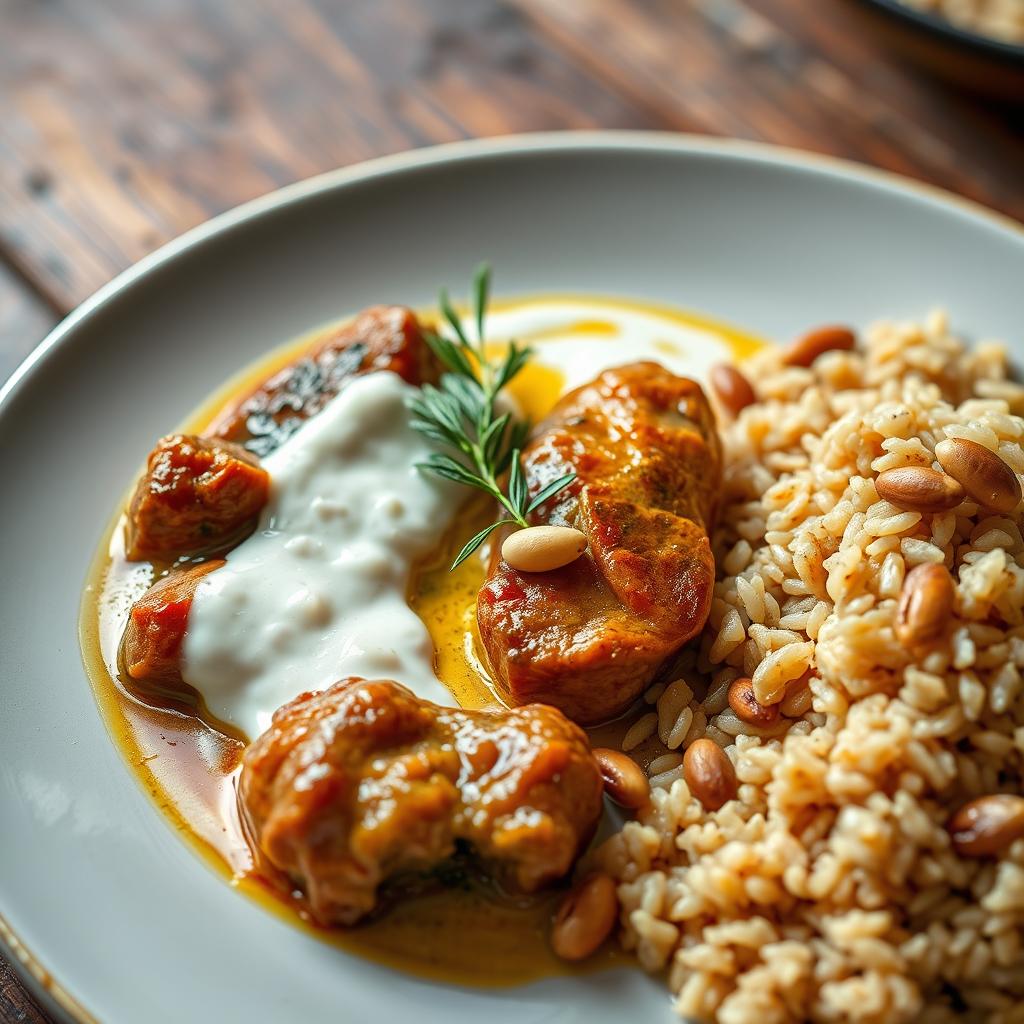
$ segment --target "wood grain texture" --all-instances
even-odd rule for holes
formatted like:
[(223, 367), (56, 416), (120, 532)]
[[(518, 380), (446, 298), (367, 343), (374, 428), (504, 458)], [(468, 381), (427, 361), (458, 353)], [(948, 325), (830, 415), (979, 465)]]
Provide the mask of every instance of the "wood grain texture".
[(120, 270), (172, 236), (226, 208), (285, 183), (365, 158), (428, 143), (477, 135), (572, 126), (657, 126), (654, 117), (563, 55), (514, 8), (493, 0), (391, 0), (387, 3), (249, 0), (244, 5), (167, 0), (53, 0), (45, 4), (20, 3), (5, 17), (4, 36), (21, 42), (0, 60), (0, 241), (36, 285), (63, 308), (71, 308)]
[[(656, 107), (673, 127), (771, 142), (857, 160), (923, 180), (996, 207), (1020, 219), (1024, 218), (1024, 137), (1019, 114), (980, 103), (905, 65), (868, 33), (860, 6), (852, 1), (798, 5), (789, 0), (655, 0), (641, 5), (628, 0), (602, 0), (597, 4), (566, 4), (557, 0), (522, 0), (553, 38), (579, 59), (601, 64), (605, 78)], [(602, 47), (602, 40), (615, 37), (615, 47)]]
[(597, 127), (667, 128), (762, 139), (858, 159), (939, 184), (1023, 217), (1024, 196), (1017, 184), (1024, 165), (1024, 133), (1014, 116), (977, 104), (902, 64), (864, 32), (853, 0), (802, 4), (797, 0), (506, 0), (250, 0), (244, 5), (205, 0), (7, 0), (0, 54), (0, 252), (61, 312), (71, 308), (120, 270), (162, 242), (211, 215), (286, 182), (382, 153), (450, 139), (527, 130)]
[[(606, 127), (690, 131), (768, 141), (858, 160), (940, 185), (1024, 220), (1024, 105), (1014, 110), (967, 97), (904, 62), (874, 31), (856, 0), (301, 0), (0, 0), (0, 382), (54, 322), (118, 272), (165, 241), (222, 210), (289, 182), (370, 157), (436, 142), (521, 131)], [(0, 1024), (48, 1021), (0, 959)]]

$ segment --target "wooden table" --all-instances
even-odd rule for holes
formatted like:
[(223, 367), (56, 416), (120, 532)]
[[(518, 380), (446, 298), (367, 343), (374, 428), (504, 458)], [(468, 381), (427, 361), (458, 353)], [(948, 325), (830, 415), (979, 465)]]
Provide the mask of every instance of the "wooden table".
[[(598, 127), (678, 130), (763, 140), (859, 160), (937, 184), (1024, 220), (1024, 114), (968, 98), (905, 63), (867, 28), (856, 0), (328, 0), (47, 0), (0, 0), (0, 382), (56, 322), (111, 277), (165, 241), (221, 211), (288, 182), (377, 155), (448, 140), (523, 131)], [(0, 1023), (48, 1020), (0, 960)]]

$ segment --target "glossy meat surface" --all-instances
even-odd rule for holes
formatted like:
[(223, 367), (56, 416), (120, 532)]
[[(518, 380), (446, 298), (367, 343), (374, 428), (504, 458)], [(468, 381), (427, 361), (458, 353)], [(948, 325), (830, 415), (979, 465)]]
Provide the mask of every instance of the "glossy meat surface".
[(189, 613), (196, 588), (203, 577), (224, 564), (224, 560), (211, 560), (185, 569), (174, 571), (154, 584), (132, 607), (121, 643), (119, 660), (123, 671), (132, 680), (154, 686), (178, 687), (182, 684), (181, 668), (182, 646)]
[(378, 306), (369, 308), (323, 341), (311, 352), (285, 367), (247, 396), (231, 406), (214, 421), (208, 433), (235, 441), (263, 458), (296, 431), (303, 421), (319, 412), (350, 377), (379, 370), (390, 370), (414, 385), (436, 380), (438, 369), (435, 359), (424, 339), (422, 329), (415, 315), (404, 306)]
[(314, 916), (324, 924), (352, 924), (376, 907), (381, 884), (388, 879), (429, 871), (450, 859), (459, 844), (469, 844), (492, 875), (510, 888), (530, 892), (565, 875), (594, 831), (602, 806), (602, 780), (585, 735), (555, 709), (538, 705), (493, 713), (444, 708), (416, 698), (408, 689), (392, 681), (349, 678), (320, 693), (302, 695), (276, 712), (272, 725), (245, 752), (239, 790), (241, 810), (261, 854), (305, 893)]
[(147, 469), (136, 486), (127, 511), (126, 555), (129, 560), (170, 561), (199, 554), (222, 553), (251, 533), (269, 494), (269, 477), (253, 455), (233, 443), (178, 433), (161, 439), (148, 458)]
[(577, 527), (588, 536), (589, 551), (567, 567), (539, 574), (514, 571), (500, 557), (500, 544), (495, 544), (489, 575), (478, 596), (477, 615), (480, 634), (494, 679), (511, 704), (542, 702), (556, 706), (574, 720), (587, 725), (611, 719), (629, 707), (649, 684), (659, 668), (702, 628), (710, 608), (715, 569), (708, 536), (713, 521), (721, 473), (720, 447), (711, 410), (699, 385), (648, 361), (606, 371), (591, 383), (565, 396), (535, 433), (522, 458), (531, 495), (571, 469), (578, 479), (539, 511), (538, 520)]

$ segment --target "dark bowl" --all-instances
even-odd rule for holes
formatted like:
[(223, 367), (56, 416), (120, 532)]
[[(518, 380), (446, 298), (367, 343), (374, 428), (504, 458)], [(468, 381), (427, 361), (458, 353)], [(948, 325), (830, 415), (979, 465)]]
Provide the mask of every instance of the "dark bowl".
[(996, 99), (1024, 105), (1024, 45), (1005, 42), (960, 27), (936, 15), (914, 9), (894, 0), (859, 0), (859, 5), (877, 33), (916, 64), (935, 74), (971, 91)]

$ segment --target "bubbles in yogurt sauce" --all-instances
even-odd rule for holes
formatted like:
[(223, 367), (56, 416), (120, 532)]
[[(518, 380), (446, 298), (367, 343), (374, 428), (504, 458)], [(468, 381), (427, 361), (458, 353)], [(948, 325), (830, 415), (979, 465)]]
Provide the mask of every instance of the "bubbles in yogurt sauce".
[(394, 374), (381, 372), (358, 378), (263, 463), (272, 479), (271, 497), (255, 533), (227, 556), (227, 564), (201, 580), (190, 613), (184, 647), (183, 679), (202, 693), (212, 713), (254, 737), (269, 725), (273, 710), (303, 691), (321, 689), (348, 675), (395, 677), (427, 699), (445, 703), (450, 696), (433, 674), (433, 646), (425, 626), (405, 601), (412, 566), (433, 548), (455, 514), (461, 497), (456, 487), (421, 474), (415, 467), (430, 454), (429, 442), (409, 428), (404, 399), (414, 390)]

